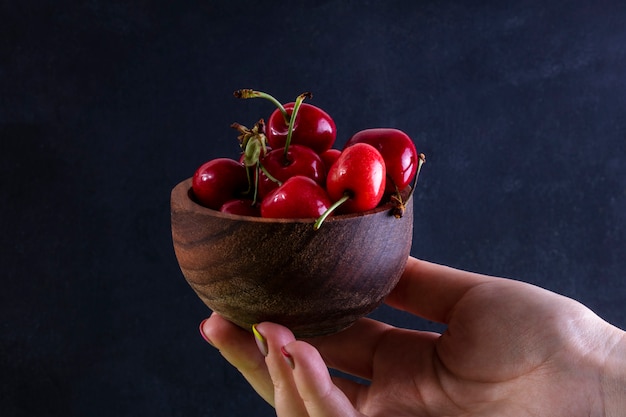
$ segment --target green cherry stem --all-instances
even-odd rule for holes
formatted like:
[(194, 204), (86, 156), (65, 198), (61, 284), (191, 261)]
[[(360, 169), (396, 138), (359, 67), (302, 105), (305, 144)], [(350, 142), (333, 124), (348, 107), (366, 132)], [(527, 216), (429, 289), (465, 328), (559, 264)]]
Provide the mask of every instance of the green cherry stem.
[(412, 183), (409, 191), (405, 199), (402, 193), (395, 185), (395, 192), (391, 196), (391, 202), (393, 206), (391, 211), (395, 218), (401, 218), (404, 214), (406, 208), (405, 203), (409, 201), (413, 194), (416, 188), (419, 175), (421, 168), (425, 161), (425, 154), (418, 154), (418, 166)]
[(251, 168), (253, 168), (249, 166), (245, 166), (247, 179), (248, 183), (248, 186), (247, 190), (243, 193), (246, 195), (251, 195), (249, 194), (253, 192), (254, 189), (254, 194), (256, 197), (256, 181), (254, 185), (253, 184), (253, 180), (251, 174)]
[(287, 160), (287, 155), (291, 140), (295, 123), (296, 117), (301, 105), (305, 98), (311, 97), (311, 93), (303, 93), (298, 96), (295, 101), (289, 121), (288, 127), (288, 131), (286, 139), (284, 151), (284, 156)]
[(286, 123), (289, 123), (290, 117), (283, 105), (275, 98), (269, 94), (251, 89), (242, 89), (234, 91), (233, 95), (237, 98), (245, 99), (254, 98), (263, 98), (273, 103), (279, 110), (282, 114)]
[(260, 165), (261, 165), (259, 161), (257, 161), (255, 169), (256, 170), (256, 174), (254, 178), (254, 187), (253, 200), (252, 205), (255, 206), (258, 202), (258, 193), (259, 177)]
[(413, 193), (417, 185), (418, 180), (421, 169), (423, 165), (426, 161), (426, 156), (422, 153), (420, 153), (418, 157), (419, 158), (418, 165), (415, 176), (411, 191), (410, 190), (409, 198)]
[(392, 213), (396, 218), (400, 218), (403, 216), (405, 209), (405, 202), (409, 201), (413, 194), (416, 188), (420, 172), (422, 167), (425, 162), (425, 156), (423, 153), (418, 155), (418, 165), (414, 179), (410, 189), (405, 199), (403, 201), (402, 193), (396, 188), (396, 192), (391, 196), (391, 200), (393, 204)]
[(259, 162), (259, 166), (261, 170), (268, 178), (270, 180), (275, 183), (279, 185), (279, 186), (282, 185), (282, 182), (269, 173), (265, 167)]
[(319, 230), (322, 224), (329, 215), (342, 204), (346, 202), (346, 201), (352, 197), (349, 193), (346, 193), (342, 198), (338, 200), (329, 207), (315, 222), (313, 226), (314, 230)]

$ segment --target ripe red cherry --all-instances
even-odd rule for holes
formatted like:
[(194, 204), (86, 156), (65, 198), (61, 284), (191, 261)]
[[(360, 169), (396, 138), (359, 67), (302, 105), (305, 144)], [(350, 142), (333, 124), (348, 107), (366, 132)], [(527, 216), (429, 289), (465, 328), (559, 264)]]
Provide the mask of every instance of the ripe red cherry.
[[(319, 184), (324, 184), (326, 176), (326, 169), (321, 157), (311, 149), (305, 146), (292, 144), (285, 155), (283, 148), (275, 149), (268, 153), (261, 161), (264, 168), (276, 179), (281, 182), (285, 182), (291, 177), (298, 175), (309, 177)], [(267, 194), (268, 188), (277, 188), (277, 184), (273, 184), (263, 173), (259, 178), (259, 186), (263, 194)]]
[[(306, 146), (312, 149), (319, 154), (331, 148), (335, 141), (336, 137), (336, 126), (334, 120), (324, 111), (318, 107), (306, 103), (302, 103), (295, 118), (291, 140), (290, 144), (298, 144)], [(280, 109), (276, 109), (270, 116), (266, 124), (266, 130), (267, 142), (272, 148), (276, 149), (285, 147), (289, 127), (288, 122)], [(290, 116), (295, 103), (284, 104), (285, 109)]]
[(330, 169), (327, 179), (326, 187), (331, 200), (336, 201), (347, 198), (338, 208), (338, 212), (347, 213), (361, 212), (373, 209), (378, 205), (384, 195), (386, 171), (384, 159), (377, 149), (367, 143), (357, 143), (345, 149)]
[(386, 187), (385, 192), (390, 193), (403, 190), (410, 184), (416, 174), (418, 168), (419, 160), (415, 145), (409, 136), (400, 130), (391, 128), (376, 128), (372, 129), (366, 129), (358, 132), (349, 139), (344, 148), (345, 149), (357, 143), (366, 143), (375, 147), (382, 155), (386, 165), (387, 173)]
[(195, 172), (192, 181), (192, 191), (198, 203), (211, 209), (219, 210), (226, 201), (234, 199), (248, 190), (248, 178), (244, 165), (230, 158), (217, 158), (202, 164)]
[(221, 212), (239, 215), (256, 217), (260, 217), (260, 210), (259, 206), (254, 204), (253, 200), (247, 199), (234, 199), (226, 202), (221, 206), (220, 210)]
[(286, 218), (297, 219), (317, 218), (327, 211), (331, 204), (330, 198), (324, 189), (320, 185), (310, 178), (303, 176), (295, 176), (290, 178), (264, 198), (261, 204), (261, 216), (268, 218)]
[(279, 182), (269, 179), (265, 173), (261, 170), (259, 170), (258, 173), (257, 194), (257, 198), (259, 201), (263, 200), (266, 196), (274, 190), (280, 185)]
[(329, 149), (319, 154), (326, 168), (326, 172), (328, 172), (330, 168), (339, 157), (341, 155), (341, 151), (337, 149)]

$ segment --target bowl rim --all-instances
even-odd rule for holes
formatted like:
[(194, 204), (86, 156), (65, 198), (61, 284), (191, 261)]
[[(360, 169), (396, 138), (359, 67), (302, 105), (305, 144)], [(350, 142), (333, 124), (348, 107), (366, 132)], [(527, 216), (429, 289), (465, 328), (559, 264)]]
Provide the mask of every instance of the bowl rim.
[[(177, 202), (186, 210), (196, 212), (218, 218), (226, 219), (234, 221), (243, 221), (253, 223), (278, 223), (313, 224), (318, 218), (267, 218), (226, 213), (206, 207), (195, 201), (192, 197), (192, 176), (175, 185), (171, 192), (171, 203)], [(325, 223), (363, 217), (387, 211), (391, 212), (396, 206), (391, 202), (389, 202), (367, 211), (355, 213), (332, 215), (325, 219)], [(412, 193), (409, 185), (408, 190), (408, 195), (404, 203), (407, 203), (412, 200)], [(402, 194), (407, 195), (404, 191)]]

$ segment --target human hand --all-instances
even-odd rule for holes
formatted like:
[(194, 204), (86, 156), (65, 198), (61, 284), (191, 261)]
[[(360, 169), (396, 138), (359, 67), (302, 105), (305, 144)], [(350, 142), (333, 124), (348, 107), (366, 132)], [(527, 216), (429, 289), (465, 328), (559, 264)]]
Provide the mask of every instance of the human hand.
[[(623, 415), (626, 387), (626, 337), (623, 331), (607, 323), (576, 301), (525, 283), (466, 272), (410, 258), (400, 282), (386, 300), (387, 304), (433, 321), (447, 324), (447, 330), (442, 334), (401, 329), (365, 317), (338, 334), (298, 342), (288, 329), (273, 323), (261, 323), (256, 326), (258, 338), (214, 314), (201, 325), (201, 331), (232, 365), (239, 369), (255, 390), (274, 407), (278, 417), (379, 416), (602, 416)], [(327, 366), (370, 381), (367, 385), (329, 375)]]

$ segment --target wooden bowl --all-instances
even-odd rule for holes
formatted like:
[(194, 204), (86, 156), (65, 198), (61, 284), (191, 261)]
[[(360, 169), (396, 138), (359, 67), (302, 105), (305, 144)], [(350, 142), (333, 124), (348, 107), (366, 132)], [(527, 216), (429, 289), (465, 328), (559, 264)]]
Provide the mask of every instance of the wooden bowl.
[(246, 329), (261, 321), (272, 321), (288, 327), (298, 337), (312, 337), (340, 331), (378, 307), (397, 283), (408, 259), (412, 241), (413, 216), (412, 197), (406, 204), (404, 215), (400, 218), (392, 216), (392, 205), (387, 205), (365, 213), (328, 217), (317, 232), (313, 227), (314, 219), (292, 220), (257, 218), (223, 213), (203, 207), (194, 201), (190, 178), (178, 184), (171, 192), (171, 222), (173, 243), (177, 259), (185, 279), (207, 306), (227, 319)]

